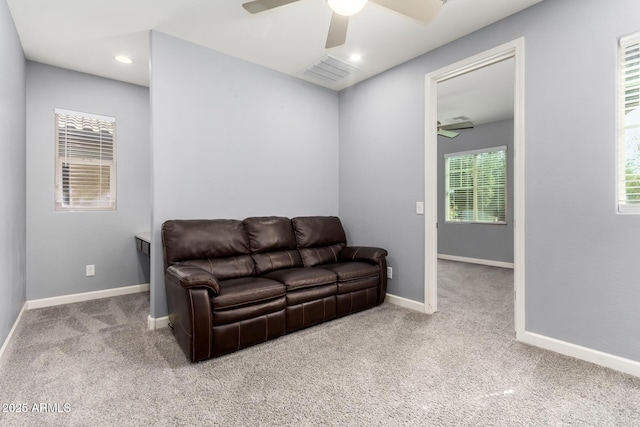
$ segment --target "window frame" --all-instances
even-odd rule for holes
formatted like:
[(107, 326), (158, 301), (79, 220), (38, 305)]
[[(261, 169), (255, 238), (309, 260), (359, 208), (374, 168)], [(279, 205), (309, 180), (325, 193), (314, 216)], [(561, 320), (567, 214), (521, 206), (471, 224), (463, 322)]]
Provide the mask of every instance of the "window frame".
[[(625, 60), (627, 48), (636, 45), (640, 50), (640, 31), (620, 38), (618, 45), (617, 86), (616, 94), (617, 102), (617, 126), (616, 149), (616, 201), (617, 213), (624, 214), (640, 214), (640, 202), (636, 203), (627, 203), (627, 180), (626, 163), (627, 159), (625, 153), (626, 139), (625, 124), (627, 88), (625, 82)], [(640, 62), (637, 69), (640, 74)], [(640, 110), (640, 104), (635, 108)]]
[[(445, 199), (444, 203), (445, 209), (444, 218), (446, 224), (476, 224), (499, 225), (509, 225), (508, 214), (508, 147), (504, 145), (498, 146), (444, 154), (445, 166), (444, 164), (445, 176)], [(477, 158), (479, 155), (494, 152), (504, 152), (504, 213), (504, 221), (484, 221), (478, 219), (478, 198), (477, 191), (480, 186), (476, 183), (477, 177)], [(473, 180), (472, 184), (473, 200), (473, 220), (462, 220), (450, 219), (450, 186), (449, 159), (453, 157), (462, 157), (465, 156), (473, 156)]]
[[(117, 210), (117, 152), (116, 119), (113, 117), (56, 108), (54, 112), (55, 151), (54, 156), (55, 161), (54, 194), (54, 211), (59, 212), (101, 212)], [(60, 124), (61, 116), (72, 116), (78, 120), (88, 120), (97, 121), (100, 131), (108, 127), (111, 133), (111, 159), (106, 160), (102, 158), (102, 147), (98, 150), (100, 154), (98, 159), (87, 157), (65, 157), (60, 155), (61, 149), (60, 145), (66, 142), (61, 140)], [(109, 191), (106, 201), (97, 199), (95, 205), (66, 204), (64, 192), (64, 163), (83, 166), (109, 166)], [(103, 187), (99, 183), (97, 187)]]

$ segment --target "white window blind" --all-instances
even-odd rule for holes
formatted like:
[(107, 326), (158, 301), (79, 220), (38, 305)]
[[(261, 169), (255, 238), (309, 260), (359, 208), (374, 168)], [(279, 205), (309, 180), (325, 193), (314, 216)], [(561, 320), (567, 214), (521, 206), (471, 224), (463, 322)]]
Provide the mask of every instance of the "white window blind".
[(445, 155), (446, 185), (445, 217), (446, 221), (455, 222), (494, 223), (505, 224), (507, 220), (507, 211), (506, 192), (507, 188), (506, 177), (507, 173), (506, 154), (507, 146), (455, 153)]
[(620, 39), (620, 59), (619, 104), (618, 163), (618, 211), (623, 212), (629, 212), (640, 213), (640, 33)]
[(116, 210), (116, 163), (115, 118), (99, 116), (56, 109), (55, 114), (56, 136), (56, 157), (55, 206), (56, 210)]

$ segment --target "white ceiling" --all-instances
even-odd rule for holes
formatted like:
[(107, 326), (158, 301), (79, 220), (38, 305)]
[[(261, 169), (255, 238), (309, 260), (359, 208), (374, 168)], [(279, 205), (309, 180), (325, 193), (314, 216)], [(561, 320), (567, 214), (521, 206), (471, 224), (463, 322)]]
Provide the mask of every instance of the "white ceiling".
[[(27, 59), (48, 64), (145, 86), (149, 85), (149, 30), (153, 29), (335, 90), (340, 90), (445, 44), (537, 3), (542, 0), (448, 0), (432, 23), (424, 25), (372, 3), (366, 5), (361, 13), (351, 18), (345, 45), (326, 50), (324, 46), (331, 16), (331, 12), (325, 0), (304, 0), (254, 15), (248, 14), (241, 5), (245, 0), (7, 0)], [(315, 80), (301, 73), (327, 53), (348, 63), (352, 53), (362, 54), (362, 61), (352, 64), (361, 70), (336, 83)], [(114, 62), (113, 57), (119, 54), (128, 55), (136, 61), (128, 66)]]
[(476, 125), (512, 118), (514, 114), (515, 76), (515, 60), (511, 58), (439, 83), (437, 88), (438, 100), (438, 120), (444, 125), (449, 124), (451, 119), (461, 116), (466, 116)]

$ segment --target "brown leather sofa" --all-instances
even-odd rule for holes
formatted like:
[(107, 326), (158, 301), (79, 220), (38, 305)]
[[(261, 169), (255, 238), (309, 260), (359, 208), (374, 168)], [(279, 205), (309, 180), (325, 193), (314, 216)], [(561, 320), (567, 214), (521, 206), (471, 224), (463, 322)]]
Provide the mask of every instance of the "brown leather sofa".
[(243, 221), (223, 219), (201, 220), (168, 220), (162, 226), (166, 288), (170, 325), (178, 342), (190, 360), (194, 362), (226, 354), (329, 320), (381, 304), (385, 299), (387, 282), (386, 249), (347, 246), (345, 233), (339, 218), (314, 216), (289, 219), (282, 217), (251, 217)]

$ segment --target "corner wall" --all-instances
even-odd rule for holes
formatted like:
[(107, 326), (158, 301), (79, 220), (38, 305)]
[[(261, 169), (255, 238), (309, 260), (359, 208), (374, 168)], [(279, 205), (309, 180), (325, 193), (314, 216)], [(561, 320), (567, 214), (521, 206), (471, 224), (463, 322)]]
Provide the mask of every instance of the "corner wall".
[[(149, 93), (148, 88), (29, 61), (27, 67), (27, 296), (29, 300), (94, 291), (146, 283), (144, 260), (135, 248), (134, 233), (150, 230), (150, 176)], [(56, 108), (116, 117), (117, 183), (117, 210), (106, 212), (54, 212), (55, 125), (53, 113)], [(92, 277), (85, 277), (85, 267), (94, 263), (96, 274)]]
[(0, 192), (2, 199), (0, 206), (0, 346), (1, 349), (26, 300), (26, 203), (25, 198), (26, 176), (26, 124), (25, 111), (26, 107), (25, 84), (25, 59), (15, 26), (5, 0), (0, 0), (0, 57), (2, 57), (2, 78), (0, 78)]
[(162, 248), (160, 231), (162, 223), (168, 219), (209, 218), (227, 218), (242, 219), (249, 216), (276, 215), (291, 217), (301, 215), (338, 215), (338, 94), (334, 92), (256, 65), (156, 32), (152, 32), (151, 100), (153, 147), (153, 186), (151, 280), (151, 317), (156, 318), (167, 316)]

